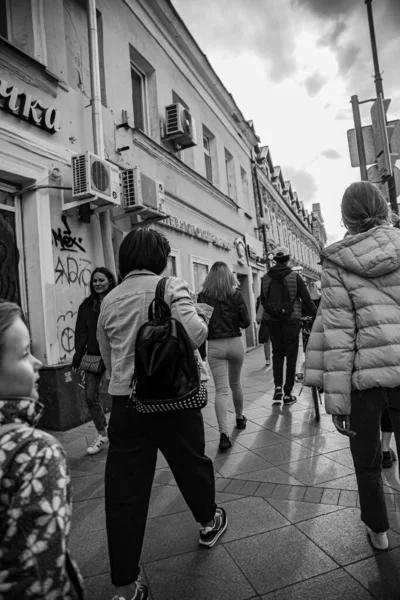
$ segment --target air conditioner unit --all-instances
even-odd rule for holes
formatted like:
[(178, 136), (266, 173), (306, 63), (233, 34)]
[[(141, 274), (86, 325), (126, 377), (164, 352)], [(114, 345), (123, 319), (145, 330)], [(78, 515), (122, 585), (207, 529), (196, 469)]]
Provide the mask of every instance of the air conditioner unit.
[(175, 103), (165, 107), (165, 140), (173, 140), (182, 149), (188, 148), (197, 145), (197, 140), (195, 122), (189, 110), (179, 103)]
[(123, 170), (121, 175), (122, 179), (123, 205), (126, 212), (139, 213), (141, 217), (147, 218), (156, 217), (165, 214), (165, 201), (164, 184), (147, 173), (138, 167), (135, 167), (131, 169)]
[(72, 186), (72, 198), (79, 200), (87, 199), (89, 201), (94, 203), (98, 206), (103, 206), (108, 204), (121, 205), (121, 190), (120, 171), (118, 167), (98, 157), (89, 151), (82, 153), (72, 156), (73, 181)]

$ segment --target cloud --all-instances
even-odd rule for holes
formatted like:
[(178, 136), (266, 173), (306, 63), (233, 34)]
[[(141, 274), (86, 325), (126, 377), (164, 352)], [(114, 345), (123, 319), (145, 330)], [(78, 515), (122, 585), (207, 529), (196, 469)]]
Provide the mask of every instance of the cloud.
[(320, 91), (325, 84), (329, 80), (324, 76), (316, 71), (314, 74), (305, 79), (304, 84), (305, 87), (309, 96), (313, 97), (317, 96)]
[(334, 118), (336, 120), (347, 120), (345, 121), (352, 119), (352, 115), (351, 110), (350, 108), (346, 109), (342, 108), (336, 114)]
[(303, 202), (305, 206), (310, 206), (315, 199), (317, 190), (317, 185), (313, 176), (307, 171), (303, 169), (298, 169), (292, 166), (287, 165), (282, 168), (286, 180), (290, 180), (292, 185), (292, 189), (298, 193), (299, 200)]
[(341, 158), (341, 156), (335, 149), (331, 148), (321, 151), (321, 155), (330, 160), (336, 160)]
[(355, 9), (358, 0), (292, 0), (293, 5), (294, 7), (298, 6), (308, 10), (323, 18), (336, 18), (340, 15), (346, 15), (350, 13)]

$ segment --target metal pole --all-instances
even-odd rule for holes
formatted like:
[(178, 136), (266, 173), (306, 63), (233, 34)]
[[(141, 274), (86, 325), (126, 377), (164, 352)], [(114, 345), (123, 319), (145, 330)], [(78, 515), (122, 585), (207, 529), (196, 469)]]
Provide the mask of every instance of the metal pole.
[[(262, 197), (260, 189), (259, 181), (257, 171), (257, 166), (254, 161), (253, 170), (254, 178), (256, 185), (257, 195), (259, 203), (260, 218), (265, 218), (265, 214)], [(267, 270), (269, 265), (268, 256), (267, 235), (266, 230), (266, 226), (264, 223), (261, 228), (263, 237), (264, 247), (267, 263), (266, 262)]]
[[(364, 0), (367, 8), (368, 19), (374, 68), (374, 79), (377, 97), (378, 98), (380, 93), (384, 99), (383, 80), (380, 72), (379, 65), (377, 47), (374, 24), (372, 6), (372, 0)], [(397, 194), (394, 173), (387, 181), (389, 198), (392, 211), (398, 216)], [(396, 225), (400, 227), (400, 223)]]
[[(104, 144), (104, 137), (102, 115), (101, 94), (99, 60), (96, 5), (96, 0), (87, 0), (88, 26), (89, 49), (91, 92), (92, 121), (94, 149), (95, 154), (104, 159), (105, 155)], [(99, 214), (102, 241), (105, 266), (115, 275), (115, 265), (113, 248), (112, 243), (112, 226), (109, 208)]]
[(365, 151), (361, 120), (360, 114), (359, 105), (358, 95), (351, 96), (351, 100), (356, 137), (360, 168), (361, 179), (366, 181), (368, 178)]

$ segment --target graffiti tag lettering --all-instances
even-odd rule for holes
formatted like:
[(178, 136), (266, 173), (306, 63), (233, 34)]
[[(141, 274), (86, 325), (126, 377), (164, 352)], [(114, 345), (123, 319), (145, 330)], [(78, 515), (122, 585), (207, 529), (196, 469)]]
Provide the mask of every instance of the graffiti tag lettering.
[(65, 251), (76, 252), (81, 251), (86, 253), (86, 251), (82, 244), (82, 238), (80, 237), (72, 236), (72, 232), (70, 228), (68, 223), (67, 216), (63, 215), (61, 219), (64, 225), (64, 231), (59, 227), (57, 231), (52, 229), (53, 238), (55, 247), (58, 248), (58, 244), (61, 251)]
[(62, 285), (65, 281), (69, 285), (74, 284), (87, 287), (90, 284), (91, 272), (90, 266), (91, 264), (91, 260), (81, 259), (77, 260), (73, 257), (68, 256), (64, 262), (59, 256), (54, 270), (56, 274), (56, 284), (60, 282)]

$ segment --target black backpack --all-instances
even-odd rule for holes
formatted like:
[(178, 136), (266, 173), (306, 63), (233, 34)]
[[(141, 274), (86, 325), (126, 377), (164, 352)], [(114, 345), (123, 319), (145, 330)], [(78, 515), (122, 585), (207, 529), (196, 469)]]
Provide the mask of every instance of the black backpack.
[[(286, 320), (291, 316), (293, 309), (294, 301), (291, 297), (287, 281), (287, 277), (280, 279), (273, 279), (268, 276), (269, 280), (266, 295), (264, 292), (264, 300), (263, 305), (267, 314), (275, 319)], [(297, 283), (297, 275), (296, 277), (296, 285)]]
[(188, 336), (182, 324), (171, 316), (170, 308), (164, 299), (165, 288), (167, 278), (161, 278), (157, 285), (154, 298), (148, 309), (148, 320), (139, 329), (135, 344), (135, 370), (131, 384), (133, 389), (132, 396), (136, 409), (140, 412), (160, 412), (180, 410), (190, 408), (203, 408), (207, 402), (207, 389), (201, 385), (198, 364)]

